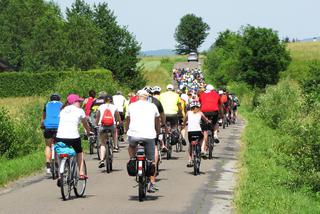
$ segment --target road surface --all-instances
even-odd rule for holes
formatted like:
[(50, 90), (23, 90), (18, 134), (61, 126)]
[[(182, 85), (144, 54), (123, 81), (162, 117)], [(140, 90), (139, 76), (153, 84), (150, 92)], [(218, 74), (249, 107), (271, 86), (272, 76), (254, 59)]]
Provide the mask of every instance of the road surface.
[(240, 119), (236, 124), (229, 127), (225, 130), (221, 129), (220, 133), (221, 143), (215, 147), (213, 160), (203, 160), (201, 163), (201, 175), (195, 177), (192, 173), (192, 168), (186, 168), (186, 152), (173, 153), (173, 160), (164, 160), (160, 166), (161, 170), (157, 184), (160, 190), (156, 193), (147, 195), (145, 202), (138, 202), (138, 191), (134, 178), (128, 176), (126, 170), (126, 163), (128, 159), (126, 144), (122, 144), (120, 153), (115, 154), (114, 167), (114, 171), (108, 175), (102, 170), (97, 168), (98, 162), (95, 158), (97, 155), (86, 155), (89, 179), (87, 185), (87, 189), (84, 198), (74, 198), (68, 201), (62, 201), (60, 191), (55, 182), (40, 175), (21, 180), (15, 183), (11, 189), (4, 189), (0, 190), (0, 213), (46, 214), (55, 213), (77, 213), (75, 214), (86, 213), (96, 214), (103, 213), (152, 213), (156, 214), (169, 213), (233, 213), (233, 208), (232, 201), (237, 169), (236, 164), (239, 148), (239, 140), (241, 132), (244, 126), (244, 122)]

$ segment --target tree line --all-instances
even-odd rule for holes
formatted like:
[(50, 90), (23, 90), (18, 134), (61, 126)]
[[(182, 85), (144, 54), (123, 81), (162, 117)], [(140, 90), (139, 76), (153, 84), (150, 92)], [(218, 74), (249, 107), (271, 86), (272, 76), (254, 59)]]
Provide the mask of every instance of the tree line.
[(0, 5), (1, 10), (0, 17), (0, 58), (6, 61), (10, 64), (15, 67), (17, 71), (31, 71), (35, 72), (50, 71), (77, 70), (87, 70), (97, 68), (105, 68), (112, 71), (114, 77), (132, 88), (138, 88), (145, 84), (143, 77), (139, 68), (137, 68), (138, 56), (141, 48), (140, 44), (132, 33), (128, 31), (126, 27), (120, 26), (117, 22), (117, 18), (109, 7), (107, 3), (100, 3), (92, 7), (83, 0), (75, 0), (71, 7), (66, 9), (66, 17), (64, 18), (59, 7), (55, 3), (42, 0), (1, 0)]

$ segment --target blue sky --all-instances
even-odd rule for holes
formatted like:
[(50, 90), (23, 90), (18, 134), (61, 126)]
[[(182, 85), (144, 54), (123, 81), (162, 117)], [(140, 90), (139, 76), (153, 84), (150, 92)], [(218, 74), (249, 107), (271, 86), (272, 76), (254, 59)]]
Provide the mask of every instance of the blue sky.
[[(114, 12), (120, 25), (125, 25), (136, 37), (139, 42), (141, 42), (143, 51), (159, 49), (174, 49), (175, 46), (174, 33), (176, 27), (179, 23), (181, 17), (188, 13), (193, 13), (198, 16), (201, 16), (205, 22), (209, 24), (211, 28), (210, 33), (206, 40), (200, 48), (200, 50), (207, 50), (215, 40), (219, 32), (229, 29), (237, 32), (241, 26), (249, 24), (255, 26), (272, 28), (278, 32), (281, 38), (286, 37), (302, 39), (316, 36), (320, 36), (320, 30), (319, 26), (320, 16), (319, 10), (320, 6), (320, 0), (225, 0), (110, 0), (106, 1), (96, 0), (86, 0), (86, 2), (92, 5), (99, 2), (107, 2), (109, 6)], [(74, 0), (55, 0), (64, 13), (66, 7), (70, 7)]]

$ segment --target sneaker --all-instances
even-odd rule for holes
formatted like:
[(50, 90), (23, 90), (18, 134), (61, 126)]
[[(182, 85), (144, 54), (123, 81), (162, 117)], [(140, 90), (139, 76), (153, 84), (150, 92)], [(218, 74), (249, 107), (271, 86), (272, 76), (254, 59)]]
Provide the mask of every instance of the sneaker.
[(150, 183), (148, 191), (150, 193), (154, 193), (158, 191), (159, 189), (154, 185), (156, 184)]
[(46, 173), (47, 175), (51, 175), (51, 168), (46, 168)]
[(218, 144), (220, 142), (218, 138), (214, 138), (214, 143)]
[(98, 168), (102, 168), (106, 166), (105, 165), (104, 160), (103, 160), (99, 162)]
[(187, 167), (193, 167), (193, 162), (191, 161), (189, 161), (187, 165)]
[(117, 147), (116, 146), (113, 150), (113, 152), (119, 152), (119, 148)]
[(161, 152), (167, 152), (168, 150), (166, 146), (164, 146), (161, 150)]
[(185, 146), (187, 145), (186, 141), (184, 141), (186, 140), (182, 138), (182, 145)]
[(61, 187), (61, 179), (59, 179), (61, 178), (57, 179), (57, 186), (60, 187)]

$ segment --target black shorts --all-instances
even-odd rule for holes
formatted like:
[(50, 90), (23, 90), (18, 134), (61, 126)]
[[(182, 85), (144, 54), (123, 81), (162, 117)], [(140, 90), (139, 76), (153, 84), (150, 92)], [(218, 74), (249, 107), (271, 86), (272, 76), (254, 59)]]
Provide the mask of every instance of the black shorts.
[(188, 132), (188, 139), (190, 143), (191, 143), (193, 139), (191, 138), (196, 137), (200, 137), (199, 140), (203, 139), (203, 133), (200, 131), (191, 131), (193, 132)]
[(83, 152), (82, 146), (81, 143), (81, 138), (71, 139), (66, 139), (58, 138), (57, 137), (56, 142), (62, 142), (68, 146), (72, 147), (75, 151), (76, 153), (80, 153)]
[(214, 125), (218, 122), (219, 116), (219, 112), (217, 111), (213, 111), (215, 112), (204, 112), (204, 114), (211, 122), (211, 124), (208, 124), (203, 121), (202, 120), (201, 127), (204, 132), (205, 131), (212, 129)]
[(57, 129), (45, 129), (44, 132), (44, 138), (47, 139), (55, 138), (57, 133)]
[(124, 122), (125, 116), (124, 112), (119, 112), (119, 114), (122, 122), (123, 120)]
[(166, 122), (168, 123), (169, 122), (171, 126), (172, 126), (178, 125), (178, 115), (176, 114), (172, 114), (170, 115), (166, 115)]

